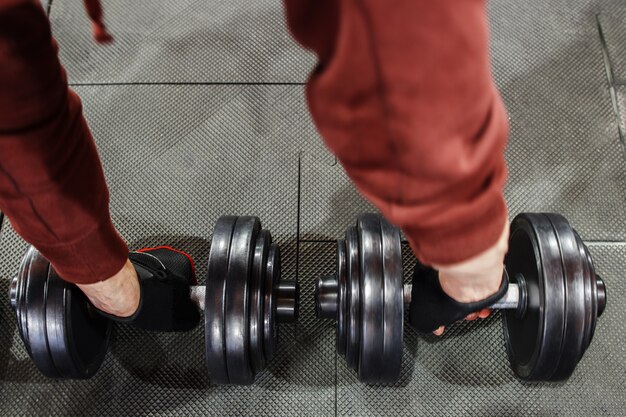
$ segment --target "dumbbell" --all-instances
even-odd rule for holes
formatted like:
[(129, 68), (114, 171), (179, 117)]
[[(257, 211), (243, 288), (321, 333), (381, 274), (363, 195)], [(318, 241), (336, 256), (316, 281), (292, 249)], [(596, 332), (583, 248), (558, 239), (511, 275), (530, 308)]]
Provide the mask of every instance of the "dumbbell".
[[(249, 384), (274, 356), (278, 341), (278, 323), (295, 321), (298, 314), (298, 284), (294, 281), (282, 280), (280, 274), (280, 254), (278, 246), (272, 242), (271, 233), (261, 228), (260, 220), (255, 217), (224, 216), (218, 219), (215, 226), (210, 249), (206, 286), (192, 286), (191, 293), (199, 308), (204, 309), (206, 363), (210, 381), (219, 384)], [(79, 287), (61, 280), (48, 261), (32, 246), (23, 258), (17, 274), (11, 283), (9, 298), (16, 315), (18, 329), (27, 351), (38, 369), (47, 377), (81, 379), (92, 377), (102, 364), (108, 347), (112, 322), (97, 313)]]
[[(508, 254), (505, 258), (505, 267), (510, 281), (507, 293), (489, 308), (502, 310), (504, 336), (509, 359), (513, 371), (521, 379), (535, 381), (557, 381), (569, 378), (593, 339), (597, 319), (606, 307), (606, 288), (600, 276), (596, 274), (590, 253), (578, 234), (562, 215), (546, 213), (519, 214), (511, 224)], [(403, 285), (403, 276), (400, 231), (377, 214), (364, 214), (359, 217), (356, 225), (347, 229), (345, 239), (337, 242), (337, 271), (335, 275), (322, 277), (316, 282), (315, 303), (317, 317), (336, 320), (336, 343), (338, 352), (345, 356), (348, 366), (356, 370), (361, 381), (369, 383), (393, 383), (399, 379), (401, 369), (404, 305), (411, 302), (411, 285)]]

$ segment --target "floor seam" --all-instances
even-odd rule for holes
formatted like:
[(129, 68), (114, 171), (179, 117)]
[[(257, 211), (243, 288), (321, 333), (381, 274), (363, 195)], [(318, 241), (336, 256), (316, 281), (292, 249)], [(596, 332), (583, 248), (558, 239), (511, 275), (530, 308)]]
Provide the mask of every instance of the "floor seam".
[(626, 159), (626, 144), (625, 135), (622, 129), (619, 110), (619, 105), (617, 99), (616, 88), (613, 69), (606, 40), (600, 19), (600, 14), (596, 14), (595, 16), (598, 33), (603, 57), (603, 61), (607, 78), (614, 116), (616, 121), (619, 138), (622, 148), (623, 155)]

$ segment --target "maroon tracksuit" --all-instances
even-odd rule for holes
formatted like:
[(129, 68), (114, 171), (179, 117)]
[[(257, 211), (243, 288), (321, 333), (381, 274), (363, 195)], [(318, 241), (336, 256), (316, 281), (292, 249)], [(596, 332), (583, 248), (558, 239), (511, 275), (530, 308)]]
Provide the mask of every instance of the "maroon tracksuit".
[[(375, 0), (285, 0), (289, 26), (298, 41), (318, 54), (319, 62), (307, 85), (307, 97), (313, 119), (328, 147), (335, 153), (359, 190), (379, 208), (386, 218), (403, 229), (416, 255), (426, 264), (446, 265), (466, 260), (491, 247), (500, 236), (507, 214), (502, 192), (506, 174), (503, 152), (507, 136), (507, 116), (491, 77), (488, 52), (488, 35), (484, 0), (401, 0), (390, 2)], [(108, 205), (108, 191), (92, 136), (83, 116), (80, 99), (68, 88), (66, 75), (58, 59), (56, 42), (52, 39), (49, 23), (38, 0), (0, 0), (0, 210), (6, 214), (16, 231), (49, 259), (65, 280), (86, 284), (106, 279), (120, 270), (127, 257), (127, 247), (111, 223)], [(95, 39), (108, 41), (97, 0), (88, 1)]]

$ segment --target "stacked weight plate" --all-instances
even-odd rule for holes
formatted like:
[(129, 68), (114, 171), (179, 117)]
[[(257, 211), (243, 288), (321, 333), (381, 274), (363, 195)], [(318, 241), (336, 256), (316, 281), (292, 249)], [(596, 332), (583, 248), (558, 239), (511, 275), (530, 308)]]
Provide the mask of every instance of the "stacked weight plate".
[(34, 363), (44, 375), (54, 378), (89, 378), (98, 370), (104, 359), (108, 347), (111, 325), (108, 320), (97, 314), (82, 292), (75, 286), (60, 279), (48, 261), (35, 249), (31, 247), (24, 257), (17, 276), (12, 281), (10, 291), (11, 304), (15, 311), (19, 332), (27, 350)]
[[(272, 242), (270, 232), (262, 230), (258, 217), (226, 217), (219, 218), (214, 230), (209, 259), (205, 298), (206, 361), (211, 382), (222, 384), (251, 384), (257, 374), (274, 355), (278, 338), (277, 311), (280, 295), (285, 293), (280, 286), (280, 249)], [(295, 284), (284, 282), (291, 291), (294, 310), (297, 303), (297, 291)], [(286, 312), (295, 319), (297, 311)]]
[(517, 310), (507, 310), (504, 315), (504, 330), (509, 358), (514, 372), (521, 378), (531, 380), (563, 380), (571, 375), (592, 340), (597, 319), (602, 314), (606, 301), (606, 292), (602, 279), (597, 276), (588, 250), (578, 235), (563, 216), (550, 213), (525, 213), (517, 216), (511, 224), (511, 234), (505, 264), (510, 280), (519, 284), (526, 293), (522, 314)]
[(394, 382), (398, 378), (401, 366), (403, 329), (403, 279), (400, 238), (398, 230), (381, 217), (373, 214), (364, 214), (357, 220), (357, 225), (348, 228), (345, 240), (339, 241), (337, 248), (337, 277), (330, 277), (337, 285), (338, 295), (336, 299), (337, 339), (337, 348), (339, 353), (345, 356), (348, 365), (358, 371), (359, 379), (365, 382)]

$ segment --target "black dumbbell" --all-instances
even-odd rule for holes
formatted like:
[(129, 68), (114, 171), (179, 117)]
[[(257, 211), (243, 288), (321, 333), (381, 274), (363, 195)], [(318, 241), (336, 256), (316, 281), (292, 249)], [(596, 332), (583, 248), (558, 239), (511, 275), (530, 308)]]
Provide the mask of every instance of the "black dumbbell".
[[(597, 319), (606, 307), (606, 289), (603, 281), (596, 273), (588, 250), (577, 233), (560, 214), (520, 214), (512, 222), (509, 243), (509, 251), (505, 259), (505, 266), (510, 282), (506, 295), (490, 307), (503, 310), (504, 330), (508, 354), (512, 369), (521, 379), (539, 381), (553, 381), (565, 379), (571, 375), (592, 340)], [(392, 383), (398, 380), (401, 368), (404, 303), (410, 303), (411, 285), (403, 286), (403, 275), (400, 234), (398, 230), (377, 214), (364, 214), (347, 230), (345, 239), (337, 242), (337, 274), (320, 278), (316, 284), (315, 295), (316, 314), (320, 318), (337, 320), (337, 351), (344, 356), (349, 366), (358, 371), (359, 380), (370, 383)]]
[[(274, 357), (278, 338), (277, 322), (294, 322), (298, 313), (298, 287), (295, 281), (281, 280), (279, 247), (272, 243), (270, 232), (261, 229), (259, 218), (224, 216), (215, 225), (209, 256), (206, 286), (192, 286), (192, 297), (205, 313), (206, 360), (210, 381), (219, 384), (251, 384), (256, 374)], [(46, 376), (54, 378), (88, 378), (94, 375), (103, 362), (108, 347), (111, 322), (98, 314), (78, 287), (61, 280), (45, 258), (32, 246), (23, 258), (19, 271), (10, 286), (10, 302), (15, 312), (19, 331), (28, 353), (39, 370)]]

